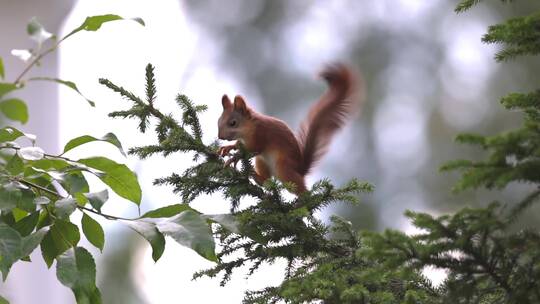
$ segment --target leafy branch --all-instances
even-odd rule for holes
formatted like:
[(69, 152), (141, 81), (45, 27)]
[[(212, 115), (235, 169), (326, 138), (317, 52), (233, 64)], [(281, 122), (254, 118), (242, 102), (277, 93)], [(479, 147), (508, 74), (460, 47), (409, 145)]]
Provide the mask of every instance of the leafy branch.
[[(100, 212), (101, 208), (108, 199), (108, 190), (91, 192), (84, 173), (90, 173), (98, 177), (118, 195), (140, 205), (141, 191), (135, 175), (128, 167), (104, 157), (93, 157), (74, 160), (62, 155), (70, 150), (87, 143), (97, 141), (106, 142), (115, 146), (123, 153), (121, 144), (114, 134), (110, 133), (101, 138), (85, 135), (69, 141), (61, 155), (48, 154), (36, 145), (36, 136), (25, 133), (13, 127), (9, 126), (0, 129), (0, 244), (0, 270), (5, 281), (13, 264), (18, 261), (30, 261), (30, 255), (39, 245), (44, 260), (49, 268), (57, 260), (57, 275), (60, 282), (72, 289), (78, 303), (101, 303), (101, 296), (95, 284), (95, 263), (88, 250), (77, 246), (80, 239), (79, 228), (70, 221), (70, 216), (76, 209), (84, 213), (81, 223), (83, 233), (91, 244), (102, 250), (104, 245), (104, 231), (98, 222), (91, 218), (88, 214), (95, 214), (107, 219), (134, 222), (140, 219), (129, 219)], [(4, 98), (25, 87), (25, 76), (47, 56), (56, 50), (62, 41), (80, 31), (96, 31), (103, 23), (124, 19), (116, 15), (90, 16), (77, 28), (60, 40), (50, 33), (34, 18), (29, 23), (27, 29), (28, 34), (36, 43), (35, 50), (13, 50), (12, 54), (26, 61), (30, 59), (29, 63), (12, 82), (0, 82), (0, 111), (9, 119), (18, 121), (24, 124), (28, 119), (28, 110), (25, 102), (17, 98)], [(42, 77), (35, 77), (26, 80), (31, 81), (41, 80), (52, 81), (69, 87), (81, 94), (75, 83), (54, 78)], [(5, 79), (5, 74), (2, 57), (0, 60), (0, 78)], [(16, 142), (23, 138), (28, 139), (32, 145), (22, 145)], [(48, 48), (42, 48), (46, 43), (52, 43)], [(136, 21), (144, 25), (143, 21), (137, 17)], [(93, 101), (84, 98), (93, 106)], [(3, 304), (8, 302), (0, 297)]]

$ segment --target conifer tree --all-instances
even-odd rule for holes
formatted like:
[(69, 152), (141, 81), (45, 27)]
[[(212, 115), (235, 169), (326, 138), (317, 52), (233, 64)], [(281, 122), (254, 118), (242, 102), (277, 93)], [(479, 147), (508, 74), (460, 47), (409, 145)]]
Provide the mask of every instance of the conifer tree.
[[(320, 180), (308, 192), (292, 199), (285, 199), (283, 192), (292, 190), (292, 185), (280, 183), (272, 178), (260, 187), (252, 178), (254, 170), (250, 161), (251, 155), (242, 149), (233, 156), (240, 164), (239, 168), (224, 166), (225, 162), (218, 154), (218, 144), (214, 142), (207, 145), (202, 141), (202, 128), (197, 115), (207, 107), (195, 104), (186, 96), (178, 95), (176, 100), (182, 111), (181, 121), (176, 120), (171, 114), (164, 114), (155, 105), (154, 67), (149, 64), (146, 69), (147, 87), (146, 101), (106, 79), (101, 79), (100, 83), (117, 92), (133, 104), (130, 109), (110, 113), (110, 117), (138, 119), (140, 132), (147, 132), (153, 120), (157, 138), (157, 144), (131, 148), (128, 153), (144, 158), (158, 153), (164, 156), (179, 152), (192, 154), (195, 164), (180, 174), (176, 173), (154, 180), (157, 185), (172, 185), (185, 205), (189, 205), (200, 195), (221, 191), (230, 204), (231, 215), (203, 215), (209, 220), (220, 224), (214, 226), (214, 234), (221, 246), (217, 254), (218, 263), (214, 267), (195, 273), (194, 278), (203, 276), (220, 277), (222, 287), (231, 279), (231, 275), (242, 266), (249, 265), (248, 276), (254, 273), (261, 264), (283, 260), (287, 261), (286, 277), (281, 285), (247, 293), (245, 303), (273, 303), (283, 299), (294, 304), (321, 298), (329, 303), (355, 303), (366, 301), (373, 303), (393, 303), (426, 301), (437, 294), (428, 281), (420, 272), (399, 266), (387, 273), (382, 260), (363, 254), (366, 248), (358, 233), (352, 230), (351, 223), (337, 217), (332, 218), (332, 225), (326, 225), (314, 216), (314, 212), (335, 202), (358, 203), (358, 194), (373, 191), (373, 185), (354, 180), (342, 187), (336, 187), (328, 180)], [(243, 209), (239, 208), (240, 199), (250, 197), (256, 201), (255, 205)]]
[[(481, 161), (459, 160), (449, 162), (442, 167), (441, 171), (460, 170), (464, 172), (453, 190), (458, 191), (483, 187), (490, 189), (502, 189), (512, 182), (532, 185), (530, 193), (524, 194), (520, 202), (493, 202), (486, 208), (465, 208), (453, 215), (447, 215), (436, 218), (424, 213), (407, 212), (406, 214), (423, 233), (411, 237), (397, 231), (387, 231), (383, 234), (363, 233), (369, 244), (371, 255), (381, 257), (391, 265), (403, 265), (417, 271), (427, 266), (434, 266), (447, 270), (448, 277), (441, 287), (439, 301), (445, 303), (540, 303), (540, 248), (538, 244), (540, 237), (537, 229), (525, 229), (516, 231), (516, 222), (529, 207), (537, 201), (540, 193), (540, 90), (529, 93), (512, 93), (501, 99), (501, 103), (505, 108), (522, 112), (524, 117), (522, 127), (491, 136), (475, 134), (459, 134), (456, 142), (476, 145), (489, 153), (488, 157)], [(502, 49), (494, 56), (497, 61), (506, 61), (522, 55), (536, 55), (540, 53), (540, 11), (530, 15), (511, 19), (501, 24), (490, 26), (481, 41), (501, 45)], [(457, 5), (456, 12), (463, 12), (481, 1), (466, 0)]]

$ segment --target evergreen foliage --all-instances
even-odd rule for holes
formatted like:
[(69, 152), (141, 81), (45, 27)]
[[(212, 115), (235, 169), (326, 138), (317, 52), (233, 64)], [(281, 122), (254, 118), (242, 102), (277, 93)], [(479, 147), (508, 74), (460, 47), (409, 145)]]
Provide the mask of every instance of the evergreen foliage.
[[(225, 162), (217, 153), (219, 147), (216, 142), (206, 145), (202, 142), (202, 132), (198, 115), (205, 107), (196, 105), (183, 95), (177, 95), (177, 101), (182, 111), (182, 121), (175, 120), (172, 115), (161, 113), (147, 97), (147, 103), (129, 91), (103, 78), (100, 83), (117, 92), (134, 104), (129, 110), (111, 112), (110, 117), (131, 118), (138, 119), (141, 132), (148, 130), (150, 118), (156, 121), (157, 144), (132, 148), (128, 152), (143, 158), (159, 153), (165, 156), (177, 152), (187, 152), (193, 155), (196, 163), (181, 174), (175, 173), (167, 177), (156, 179), (155, 183), (172, 185), (185, 204), (190, 204), (201, 194), (220, 192), (230, 203), (232, 216), (207, 216), (209, 220), (219, 223), (214, 229), (214, 233), (220, 244), (220, 249), (217, 254), (218, 262), (215, 267), (195, 273), (194, 278), (205, 276), (220, 276), (222, 287), (230, 280), (233, 273), (243, 266), (249, 266), (248, 276), (253, 274), (263, 263), (272, 263), (280, 259), (287, 261), (286, 277), (281, 285), (247, 293), (245, 303), (273, 303), (282, 300), (297, 303), (319, 299), (329, 303), (407, 303), (428, 302), (438, 293), (420, 272), (399, 265), (390, 272), (385, 272), (384, 261), (377, 257), (364, 254), (368, 248), (358, 233), (352, 230), (351, 224), (337, 217), (333, 217), (331, 226), (324, 224), (313, 215), (315, 211), (336, 202), (358, 203), (358, 194), (372, 192), (372, 185), (354, 180), (338, 189), (327, 180), (322, 180), (315, 184), (310, 191), (288, 200), (282, 193), (290, 190), (293, 185), (283, 184), (273, 179), (260, 186), (253, 181), (253, 167), (250, 161), (251, 155), (242, 149), (232, 157), (240, 163), (239, 168), (224, 166)], [(146, 69), (147, 88), (154, 88), (153, 66), (148, 65)], [(240, 210), (240, 200), (248, 197), (255, 200), (255, 204)]]
[[(218, 147), (216, 143), (205, 146), (202, 142), (202, 132), (197, 114), (206, 108), (194, 105), (186, 96), (179, 95), (176, 100), (183, 111), (181, 124), (169, 114), (163, 114), (150, 103), (143, 103), (139, 97), (105, 79), (100, 79), (101, 83), (125, 97), (134, 104), (130, 109), (111, 113), (111, 117), (137, 117), (144, 131), (148, 126), (148, 116), (156, 119), (157, 144), (129, 149), (131, 153), (144, 158), (157, 153), (168, 155), (175, 152), (190, 152), (198, 162), (181, 173), (157, 179), (155, 184), (171, 184), (187, 205), (201, 194), (220, 191), (230, 203), (234, 220), (208, 216), (212, 220), (221, 223), (213, 230), (221, 245), (217, 255), (219, 262), (215, 267), (196, 273), (194, 277), (221, 275), (221, 284), (225, 285), (235, 270), (243, 265), (249, 265), (249, 275), (253, 274), (261, 264), (283, 259), (288, 262), (287, 277), (282, 286), (249, 293), (246, 297), (246, 303), (264, 303), (287, 299), (296, 303), (311, 299), (321, 298), (337, 303), (373, 298), (383, 304), (390, 299), (396, 303), (405, 299), (412, 301), (430, 297), (434, 293), (426, 279), (416, 272), (408, 272), (399, 267), (391, 274), (380, 278), (377, 274), (381, 269), (381, 260), (367, 259), (357, 254), (363, 249), (358, 234), (351, 230), (351, 224), (336, 217), (332, 219), (335, 225), (331, 227), (324, 224), (312, 214), (316, 211), (335, 202), (358, 203), (357, 193), (371, 192), (374, 188), (369, 184), (353, 180), (341, 188), (336, 188), (327, 180), (322, 180), (315, 184), (312, 189), (299, 197), (288, 200), (283, 196), (283, 191), (290, 190), (291, 185), (283, 185), (275, 180), (270, 180), (261, 187), (252, 180), (253, 170), (249, 154), (242, 150), (232, 157), (241, 163), (239, 169), (224, 166), (225, 161), (217, 155)], [(256, 203), (252, 206), (239, 210), (239, 201), (246, 197), (254, 198)], [(153, 87), (153, 66), (147, 65), (147, 87)], [(339, 284), (327, 284), (329, 272), (339, 279)], [(311, 279), (314, 289), (299, 283)], [(340, 238), (335, 239), (329, 238), (330, 233), (340, 234)], [(356, 274), (351, 273), (352, 269), (363, 270)], [(352, 268), (340, 269), (346, 265)], [(303, 296), (299, 297), (298, 292), (302, 292)]]
[(537, 12), (528, 16), (511, 19), (502, 24), (495, 25), (489, 27), (488, 32), (482, 39), (483, 42), (488, 43), (493, 43), (504, 44), (504, 49), (498, 52), (494, 58), (498, 61), (508, 60), (520, 55), (536, 55), (540, 53), (540, 33), (538, 29), (540, 26), (540, 12)]
[[(486, 160), (476, 162), (465, 160), (460, 160), (449, 162), (441, 168), (443, 171), (460, 170), (464, 172), (460, 180), (454, 188), (459, 191), (471, 188), (485, 187), (489, 189), (494, 188), (503, 188), (514, 181), (538, 186), (540, 182), (540, 90), (530, 93), (512, 93), (501, 99), (501, 103), (506, 109), (522, 112), (524, 117), (523, 126), (517, 129), (491, 136), (484, 136), (477, 134), (460, 134), (456, 140), (461, 143), (476, 145), (487, 151), (489, 155)], [(518, 55), (532, 55), (540, 53), (540, 11), (527, 16), (512, 19), (502, 24), (491, 26), (482, 40), (489, 43), (498, 43), (503, 45), (503, 50), (497, 53), (496, 59), (500, 61), (510, 59)], [(540, 192), (538, 188), (515, 206), (511, 213), (513, 218), (537, 199)]]
[[(428, 214), (410, 212), (406, 214), (423, 233), (409, 237), (400, 231), (387, 231), (382, 234), (364, 233), (375, 256), (379, 256), (392, 265), (403, 265), (418, 270), (428, 266), (434, 266), (446, 270), (449, 276), (441, 287), (438, 302), (447, 303), (540, 303), (540, 297), (540, 251), (537, 245), (540, 235), (536, 229), (523, 229), (516, 231), (515, 222), (525, 210), (538, 200), (540, 193), (540, 128), (540, 95), (537, 91), (529, 94), (513, 93), (502, 99), (501, 104), (508, 109), (524, 112), (524, 123), (520, 128), (491, 136), (484, 136), (477, 134), (459, 134), (456, 140), (461, 143), (476, 145), (489, 152), (487, 159), (480, 161), (459, 160), (449, 162), (442, 167), (441, 171), (460, 170), (464, 173), (453, 190), (460, 191), (482, 187), (502, 189), (514, 182), (525, 183), (533, 186), (530, 193), (517, 203), (502, 204), (498, 202), (491, 203), (488, 207), (479, 209), (465, 208), (453, 215), (447, 215), (435, 218)], [(530, 15), (512, 19), (502, 24), (489, 27), (488, 32), (483, 38), (483, 42), (503, 44), (503, 49), (494, 57), (498, 61), (508, 60), (520, 55), (537, 55), (540, 51), (540, 38), (539, 12)], [(455, 10), (464, 11), (480, 1), (462, 1)]]
[[(465, 11), (471, 8), (481, 2), (483, 1), (481, 0), (463, 0), (456, 6), (455, 11), (455, 12), (460, 13)], [(499, 0), (499, 1), (504, 3), (514, 1), (512, 0)]]

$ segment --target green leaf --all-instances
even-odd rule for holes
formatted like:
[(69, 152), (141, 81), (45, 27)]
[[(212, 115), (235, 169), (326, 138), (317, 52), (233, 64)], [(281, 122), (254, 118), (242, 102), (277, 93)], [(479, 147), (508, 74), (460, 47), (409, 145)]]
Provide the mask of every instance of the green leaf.
[(45, 41), (53, 37), (54, 35), (45, 30), (45, 28), (39, 23), (35, 17), (33, 17), (29, 22), (27, 25), (27, 32), (31, 39), (35, 40), (38, 44), (42, 44)]
[(51, 266), (55, 258), (69, 249), (76, 246), (80, 239), (79, 230), (77, 226), (70, 222), (59, 219), (56, 219), (53, 225), (42, 240), (41, 245), (42, 256), (48, 267)]
[(28, 189), (22, 189), (21, 192), (21, 196), (19, 200), (17, 202), (17, 208), (23, 210), (27, 212), (32, 212), (36, 210), (36, 205), (34, 204), (35, 194), (32, 190)]
[(22, 196), (20, 189), (10, 186), (6, 186), (8, 187), (4, 187), (0, 188), (0, 210), (5, 211), (9, 211), (17, 206), (17, 204), (21, 198)]
[(139, 17), (134, 17), (136, 18), (132, 18), (130, 19), (142, 25), (143, 26), (145, 26), (146, 25), (144, 20), (143, 19)]
[[(76, 33), (83, 30), (90, 31), (97, 31), (104, 23), (112, 21), (121, 20), (125, 20), (121, 16), (110, 14), (106, 15), (102, 15), (87, 17), (83, 23), (77, 28), (72, 31), (61, 40), (64, 40)], [(140, 18), (135, 18), (130, 20), (132, 20), (144, 26), (144, 21)]]
[[(9, 225), (7, 226), (12, 226), (16, 223), (15, 218), (12, 212), (2, 212), (4, 213), (0, 213), (0, 223), (3, 223)], [(0, 259), (1, 261), (1, 256)]]
[(171, 217), (180, 213), (187, 210), (194, 210), (187, 204), (174, 204), (176, 205), (171, 205), (163, 207), (153, 210), (147, 212), (140, 217), (141, 218), (158, 218)]
[(21, 257), (26, 257), (30, 255), (37, 247), (42, 241), (44, 237), (47, 233), (49, 231), (49, 227), (43, 227), (34, 233), (27, 236), (23, 238), (22, 243), (22, 252)]
[(211, 221), (219, 224), (231, 232), (239, 234), (240, 233), (238, 221), (236, 219), (232, 214), (216, 214), (212, 215), (202, 215), (201, 217), (211, 220)]
[(3, 297), (1, 295), (0, 297), (0, 304), (9, 304), (9, 301)]
[(5, 72), (4, 67), (3, 60), (0, 56), (0, 78), (4, 79), (5, 77)]
[(170, 236), (179, 243), (196, 251), (200, 255), (209, 260), (217, 262), (217, 257), (215, 253), (215, 242), (210, 227), (202, 217), (197, 213), (191, 210), (187, 210), (165, 221), (158, 223), (158, 229), (163, 233)]
[(100, 224), (92, 218), (85, 213), (84, 213), (81, 221), (83, 233), (91, 244), (92, 244), (102, 251), (103, 251), (104, 243), (105, 239), (104, 236), (104, 232)]
[(53, 221), (48, 212), (41, 212), (39, 218), (38, 223), (36, 227), (38, 230), (45, 227), (53, 224)]
[(12, 215), (15, 222), (11, 226), (15, 228), (13, 225), (18, 222), (22, 219), (28, 215), (28, 212), (24, 210), (17, 207), (11, 210)]
[(0, 83), (0, 97), (1, 97), (5, 95), (10, 92), (18, 89), (17, 85), (16, 85), (12, 83)]
[(23, 101), (19, 99), (14, 98), (12, 99), (8, 99), (0, 102), (0, 111), (8, 118), (12, 120), (18, 121), (24, 124), (28, 121), (28, 110), (27, 105)]
[(35, 210), (35, 207), (32, 203), (34, 196), (33, 192), (27, 189), (17, 187), (20, 186), (26, 187), (22, 185), (14, 183), (10, 183), (5, 185), (0, 186), (0, 210), (5, 211), (10, 211), (14, 208), (18, 207), (19, 209), (31, 212)]
[(13, 228), (15, 228), (20, 234), (20, 235), (24, 237), (29, 235), (34, 229), (38, 223), (40, 211), (36, 211), (32, 213), (31, 213), (27, 216), (16, 222)]
[(14, 154), (11, 158), (6, 165), (5, 169), (12, 175), (18, 175), (24, 172), (24, 165), (22, 161), (18, 156), (17, 154)]
[(165, 239), (162, 233), (159, 231), (154, 223), (141, 220), (137, 221), (122, 221), (127, 225), (146, 239), (151, 245), (153, 250), (152, 255), (153, 259), (157, 262), (163, 253), (165, 246)]
[(26, 160), (32, 160), (30, 161), (38, 160), (42, 159), (44, 156), (44, 150), (39, 147), (25, 147), (18, 150), (18, 153), (20, 157)]
[(22, 239), (20, 235), (17, 231), (10, 227), (0, 222), (0, 270), (3, 276), (4, 282), (12, 265), (21, 257), (22, 249)]
[(27, 166), (26, 165), (24, 173), (24, 177), (29, 180), (33, 180), (33, 182), (40, 185), (53, 191), (56, 190), (52, 187), (51, 183), (53, 180), (49, 173), (54, 171), (47, 171)]
[(101, 212), (101, 208), (103, 205), (108, 199), (108, 190), (106, 189), (104, 190), (99, 192), (84, 194), (84, 195), (88, 200), (93, 208)]
[(92, 168), (102, 171), (104, 174), (97, 175), (100, 179), (112, 189), (116, 193), (120, 196), (133, 202), (139, 206), (141, 199), (141, 189), (136, 176), (126, 165), (119, 164), (105, 157), (94, 157), (92, 158), (81, 159), (76, 162), (78, 162)]
[(62, 179), (61, 184), (66, 190), (69, 194), (74, 195), (77, 193), (85, 193), (89, 192), (89, 187), (88, 183), (86, 179), (82, 173), (77, 171), (73, 171), (62, 175)]
[(55, 213), (59, 218), (64, 219), (69, 219), (69, 216), (75, 211), (77, 203), (75, 199), (73, 198), (64, 198), (55, 202)]
[(104, 23), (117, 20), (122, 20), (123, 18), (117, 15), (109, 14), (105, 15), (103, 15), (87, 17), (83, 24), (79, 27), (79, 29), (89, 31), (97, 31), (102, 25)]
[(45, 81), (50, 81), (58, 83), (66, 86), (74, 90), (75, 91), (82, 97), (93, 107), (95, 106), (95, 102), (85, 97), (80, 91), (75, 83), (71, 81), (68, 81), (55, 78), (43, 77), (34, 77), (27, 80), (32, 81), (40, 80)]
[(13, 141), (20, 137), (24, 136), (26, 135), (22, 132), (12, 127), (7, 127), (0, 129), (0, 142), (4, 142)]
[(107, 133), (106, 135), (101, 138), (96, 138), (92, 136), (86, 135), (81, 136), (73, 139), (71, 140), (65, 145), (64, 150), (62, 154), (63, 154), (74, 148), (89, 142), (97, 141), (101, 141), (110, 143), (117, 147), (122, 155), (126, 156), (126, 155), (119, 140), (118, 139), (115, 134), (111, 133)]
[(91, 254), (84, 247), (77, 247), (69, 250), (60, 256), (58, 257), (56, 272), (58, 280), (64, 285), (73, 290), (77, 303), (89, 303), (87, 304), (101, 303), (101, 297), (99, 291), (96, 286), (96, 267), (95, 262)]
[(64, 177), (65, 173), (59, 172), (58, 171), (49, 169), (50, 170), (45, 170), (37, 168), (36, 168), (32, 166), (31, 167), (27, 167), (25, 170), (25, 177), (35, 178), (39, 176), (39, 177), (43, 177), (45, 179), (51, 183), (53, 179), (60, 182), (64, 181)]
[(84, 206), (89, 202), (88, 198), (85, 197), (84, 194), (79, 192), (74, 194), (74, 198), (76, 199), (78, 205), (83, 206)]
[(52, 169), (60, 170), (70, 166), (70, 164), (64, 160), (60, 159), (40, 159), (42, 160), (34, 161), (32, 163), (32, 167), (45, 170)]

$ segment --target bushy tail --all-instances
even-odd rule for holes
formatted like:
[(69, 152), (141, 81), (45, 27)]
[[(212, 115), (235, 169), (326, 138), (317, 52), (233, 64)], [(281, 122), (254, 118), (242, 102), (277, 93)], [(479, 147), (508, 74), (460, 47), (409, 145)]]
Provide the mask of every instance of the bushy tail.
[(333, 64), (328, 66), (321, 72), (320, 76), (325, 79), (328, 84), (329, 88), (316, 104), (312, 107), (306, 119), (302, 124), (298, 136), (298, 138), (303, 155), (303, 160), (301, 170), (301, 175), (306, 175), (310, 171), (326, 152), (333, 136), (338, 130), (342, 128), (348, 118), (355, 114), (358, 110), (361, 102), (364, 98), (363, 85), (360, 80), (359, 75), (343, 64)]

